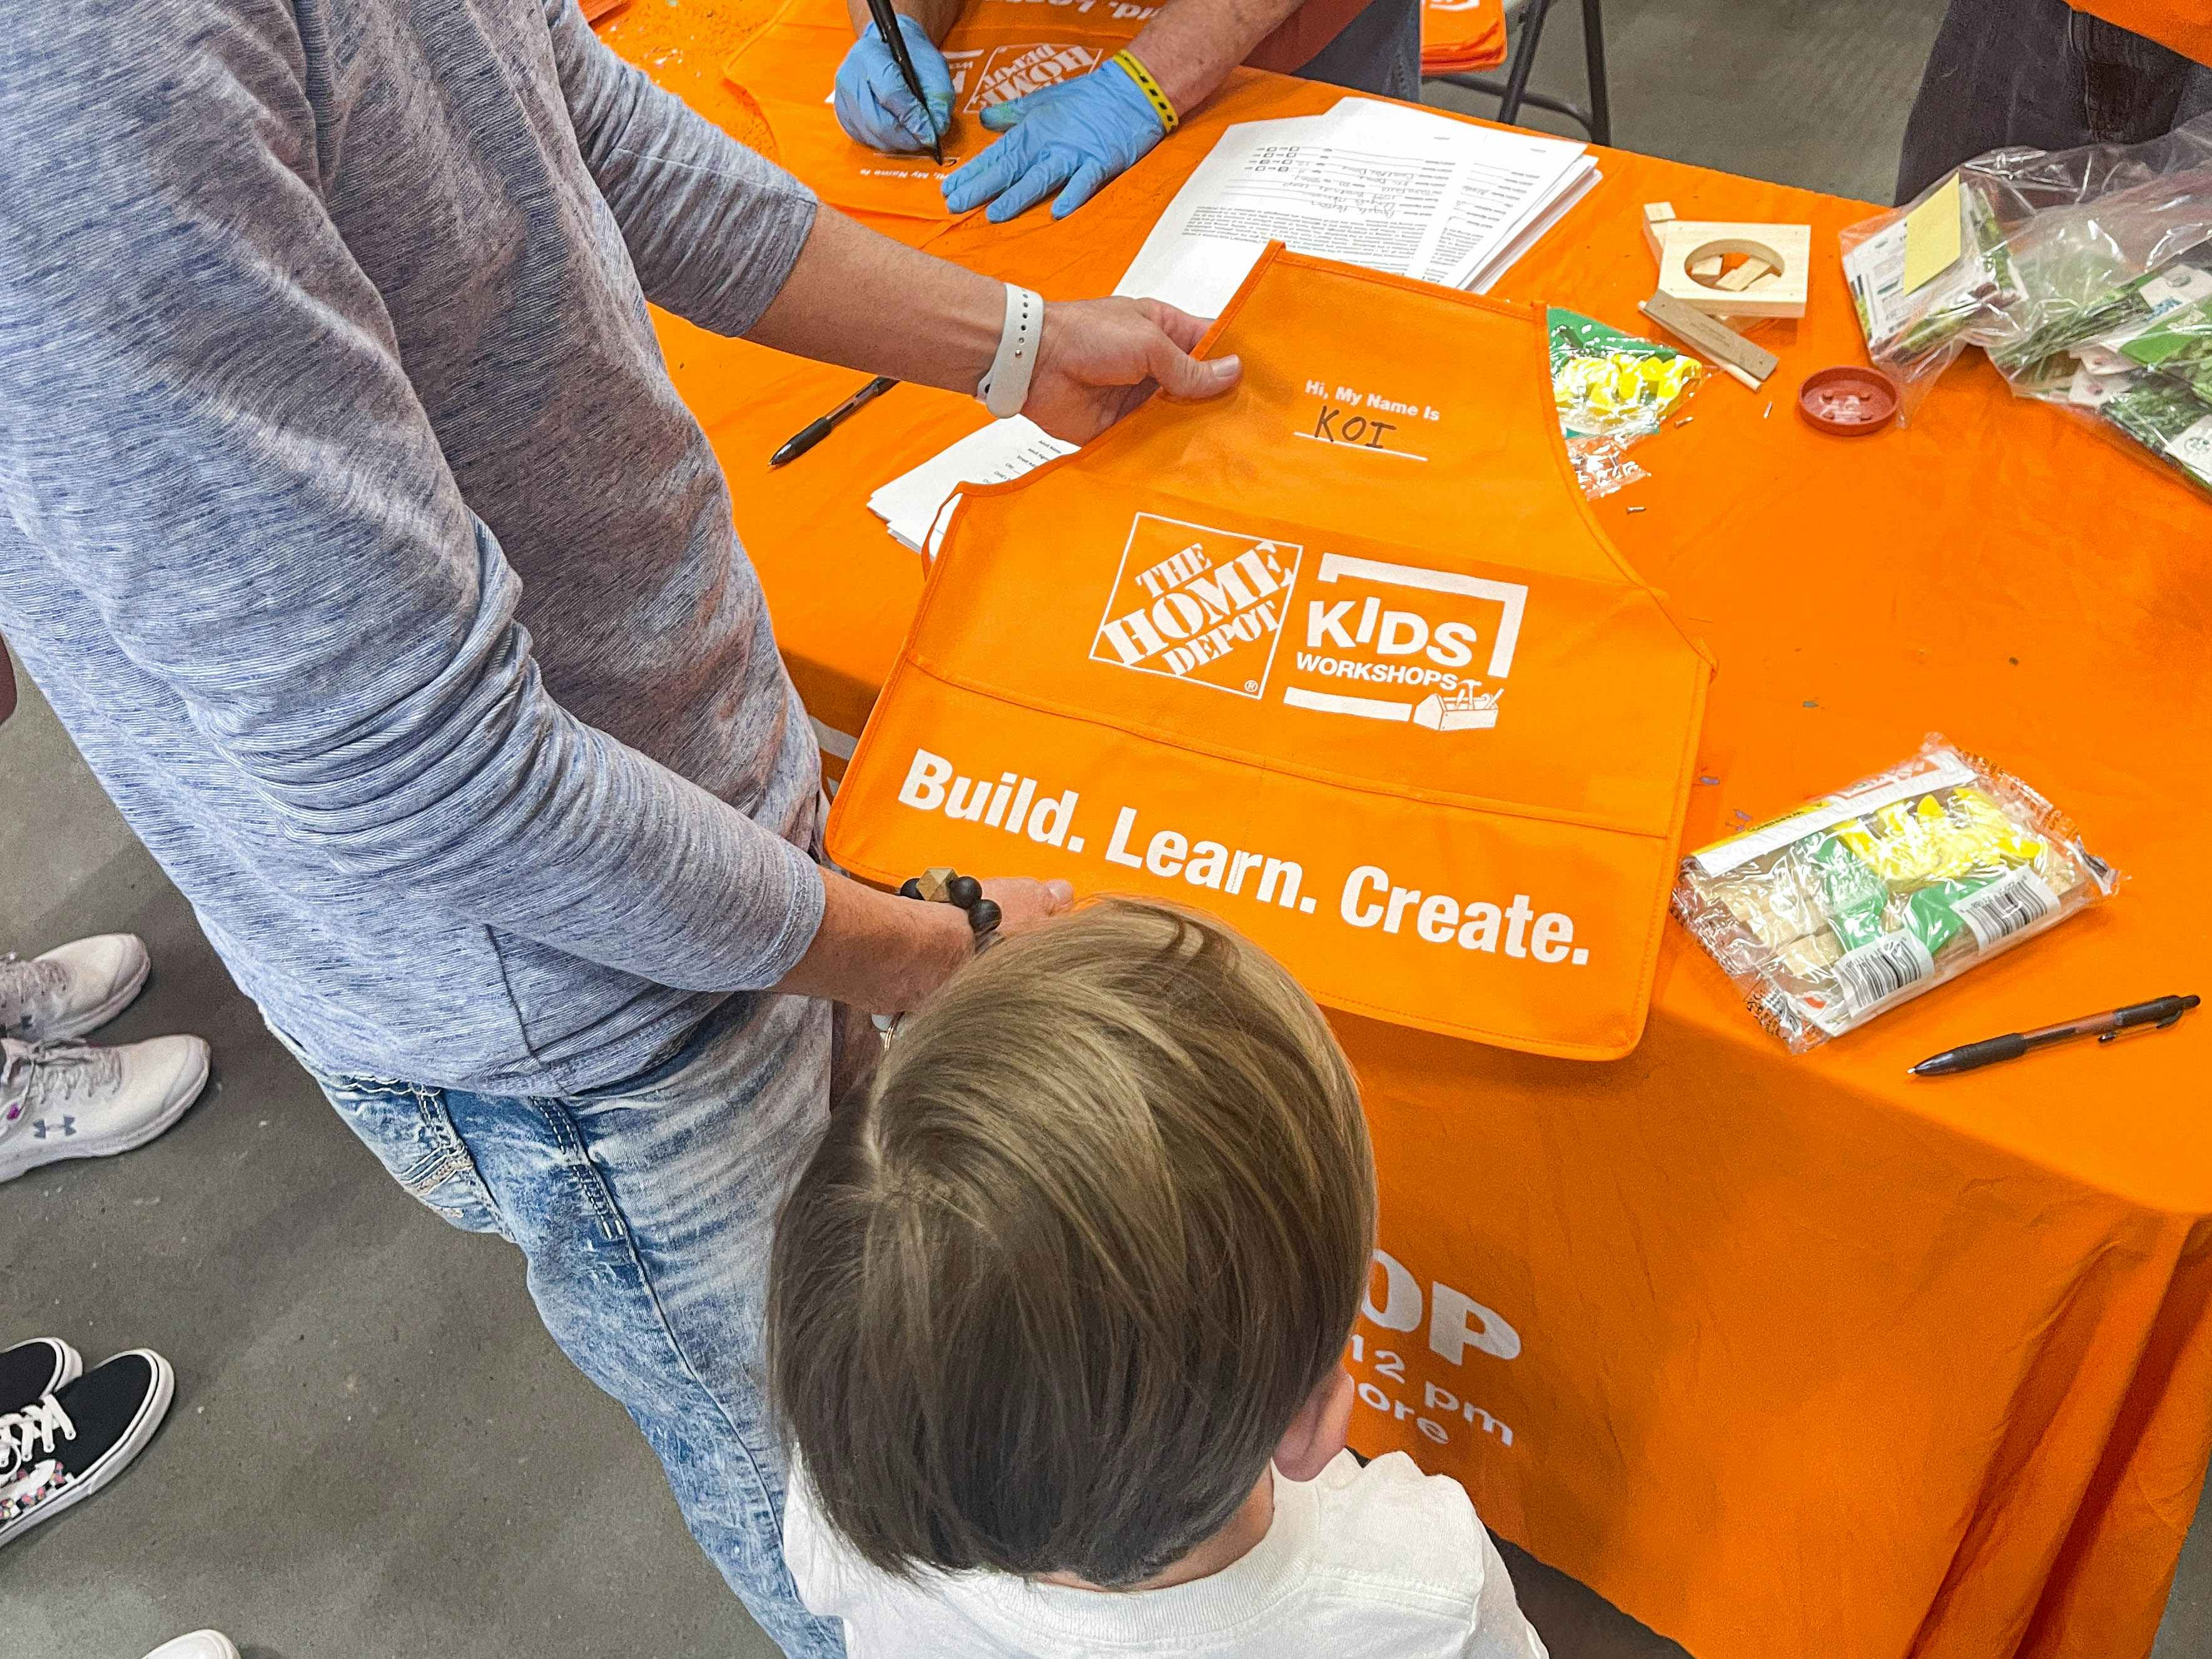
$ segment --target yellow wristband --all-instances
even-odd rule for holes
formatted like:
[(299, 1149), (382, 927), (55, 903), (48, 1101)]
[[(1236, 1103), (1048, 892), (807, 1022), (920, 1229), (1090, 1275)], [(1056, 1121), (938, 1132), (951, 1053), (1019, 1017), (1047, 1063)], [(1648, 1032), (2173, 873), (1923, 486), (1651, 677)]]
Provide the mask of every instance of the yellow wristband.
[(1122, 49), (1109, 61), (1123, 69), (1153, 106), (1163, 125), (1164, 133), (1171, 134), (1179, 124), (1177, 112), (1152, 74), (1130, 50)]

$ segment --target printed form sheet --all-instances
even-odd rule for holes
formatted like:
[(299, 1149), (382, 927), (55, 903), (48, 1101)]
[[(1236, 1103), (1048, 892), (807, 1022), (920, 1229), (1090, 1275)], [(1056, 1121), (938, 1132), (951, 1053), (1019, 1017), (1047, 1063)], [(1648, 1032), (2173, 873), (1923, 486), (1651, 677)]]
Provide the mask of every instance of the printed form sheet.
[(1595, 176), (1583, 146), (1569, 141), (1483, 129), (1380, 100), (1348, 97), (1324, 115), (1239, 125), (1228, 130), (1172, 201), (1116, 289), (1118, 293), (1163, 299), (1200, 316), (1218, 315), (1269, 240), (1279, 240), (1294, 252), (1458, 287), (1504, 267), (1498, 257), (1524, 232)]

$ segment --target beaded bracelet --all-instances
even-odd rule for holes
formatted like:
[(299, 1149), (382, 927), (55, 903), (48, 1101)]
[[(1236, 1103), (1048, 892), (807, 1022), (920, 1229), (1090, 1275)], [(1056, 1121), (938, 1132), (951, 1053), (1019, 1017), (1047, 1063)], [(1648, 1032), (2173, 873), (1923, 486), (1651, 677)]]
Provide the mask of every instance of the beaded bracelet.
[(927, 902), (950, 903), (965, 911), (979, 949), (991, 939), (1001, 921), (1001, 907), (983, 895), (981, 883), (975, 878), (961, 875), (949, 867), (934, 867), (903, 883), (898, 890), (902, 897)]
[[(905, 881), (897, 890), (901, 896), (916, 901), (949, 903), (965, 911), (978, 952), (994, 939), (1002, 915), (1000, 905), (982, 895), (981, 884), (975, 878), (961, 875), (949, 867), (934, 867)], [(906, 1016), (902, 1013), (895, 1015), (872, 1014), (872, 1022), (885, 1046), (890, 1042)]]

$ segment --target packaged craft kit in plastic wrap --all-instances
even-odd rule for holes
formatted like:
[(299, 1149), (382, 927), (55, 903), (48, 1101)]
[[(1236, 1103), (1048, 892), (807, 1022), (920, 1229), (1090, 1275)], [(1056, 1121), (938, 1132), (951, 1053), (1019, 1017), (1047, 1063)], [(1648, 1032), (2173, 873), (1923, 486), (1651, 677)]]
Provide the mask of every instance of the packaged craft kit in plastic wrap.
[(2118, 875), (2084, 848), (2069, 819), (2027, 784), (1933, 736), (1911, 760), (1685, 858), (1674, 897), (1675, 914), (1728, 974), (1761, 1024), (1800, 1054), (1970, 969), (1987, 957), (2050, 927), (2113, 891)]
[(2200, 489), (2212, 493), (2212, 115), (2144, 143), (2047, 152), (2015, 149), (1989, 154), (1946, 176), (1909, 204), (1844, 232), (1844, 267), (1874, 363), (1900, 386), (1900, 420), (1910, 416), (1941, 372), (1971, 346), (1983, 349), (2019, 394), (2058, 404), (2136, 445)]
[(1629, 335), (1581, 313), (1554, 307), (1547, 315), (1548, 349), (1555, 403), (1571, 460), (1585, 495), (1595, 500), (1648, 475), (1626, 453), (1630, 445), (1659, 430), (1666, 419), (1686, 400), (1705, 374), (1703, 363), (1665, 344)]

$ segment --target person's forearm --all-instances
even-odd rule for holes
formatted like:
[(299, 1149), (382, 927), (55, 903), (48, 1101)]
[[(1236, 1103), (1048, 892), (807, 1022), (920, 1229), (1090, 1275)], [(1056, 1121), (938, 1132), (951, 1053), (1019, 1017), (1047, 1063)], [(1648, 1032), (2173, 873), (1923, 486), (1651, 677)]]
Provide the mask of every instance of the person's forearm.
[(1298, 9), (1301, 0), (1170, 0), (1131, 43), (1130, 51), (1148, 69), (1179, 115), (1188, 112), (1211, 94), (1256, 46)]
[[(893, 0), (894, 12), (911, 17), (922, 25), (932, 40), (941, 44), (961, 14), (964, 0)], [(856, 37), (864, 33), (873, 19), (866, 0), (847, 0), (848, 10)]]
[(884, 238), (825, 206), (821, 210), (787, 280), (746, 338), (789, 353), (920, 384), (972, 394), (994, 361), (1006, 315), (1002, 283)]
[(781, 993), (827, 998), (872, 1013), (895, 1013), (915, 1007), (974, 954), (974, 938), (963, 912), (948, 905), (921, 903), (887, 895), (824, 868), (819, 873), (823, 890), (823, 919), (806, 952), (776, 988)]

